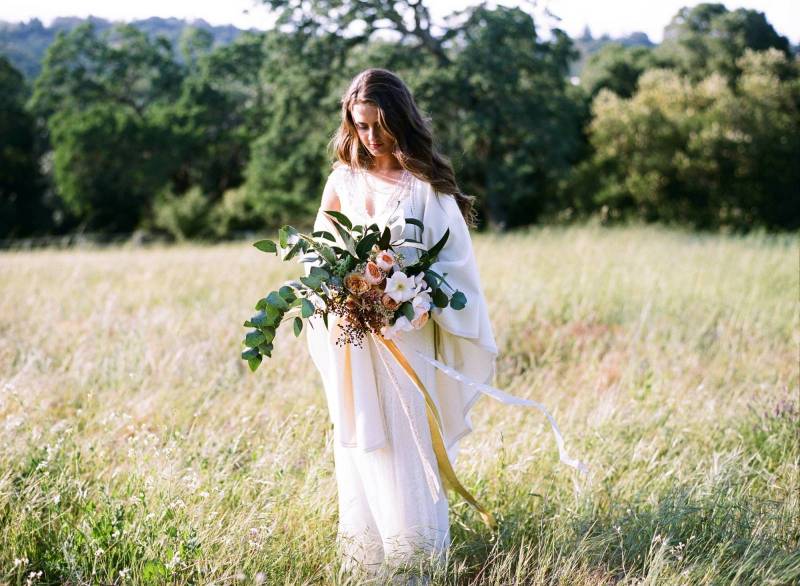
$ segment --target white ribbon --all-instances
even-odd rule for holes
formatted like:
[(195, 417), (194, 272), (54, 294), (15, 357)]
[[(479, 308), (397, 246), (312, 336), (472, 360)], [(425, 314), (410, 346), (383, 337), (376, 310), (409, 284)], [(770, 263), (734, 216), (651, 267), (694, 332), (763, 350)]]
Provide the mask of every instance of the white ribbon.
[[(489, 385), (477, 382), (441, 362), (426, 355), (420, 351), (416, 351), (419, 356), (452, 378), (481, 392), (504, 404), (529, 406), (540, 410), (549, 420), (558, 448), (560, 461), (587, 476), (588, 468), (583, 462), (569, 457), (566, 451), (563, 438), (555, 420), (542, 404), (532, 400), (524, 399), (506, 393)], [(575, 483), (576, 490), (580, 492), (580, 487)]]
[(376, 344), (379, 356), (395, 389), (397, 397), (403, 409), (408, 420), (412, 434), (423, 465), (427, 483), (434, 503), (438, 502), (441, 495), (441, 491), (439, 478), (434, 469), (424, 450), (418, 429), (412, 416), (409, 408), (404, 399), (403, 393), (396, 379), (383, 354), (384, 351), (380, 344)]

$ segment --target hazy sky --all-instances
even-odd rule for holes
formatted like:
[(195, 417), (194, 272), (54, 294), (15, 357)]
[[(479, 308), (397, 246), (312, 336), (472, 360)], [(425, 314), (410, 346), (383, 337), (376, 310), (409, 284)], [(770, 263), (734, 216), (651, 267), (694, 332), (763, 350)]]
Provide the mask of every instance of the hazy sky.
[[(56, 16), (97, 16), (115, 20), (129, 20), (154, 16), (183, 18), (188, 19), (201, 18), (213, 24), (232, 24), (244, 28), (270, 28), (272, 20), (262, 5), (254, 0), (199, 1), (195, 0), (138, 0), (134, 2), (110, 2), (106, 0), (3, 0), (0, 4), (0, 20), (19, 21), (37, 17), (47, 24)], [(512, 0), (502, 0), (491, 4), (537, 6), (528, 10), (539, 16), (537, 24), (554, 24), (559, 22), (546, 15), (546, 10), (561, 19), (559, 26), (573, 36), (579, 35), (586, 24), (596, 37), (605, 32), (615, 36), (635, 31), (644, 31), (653, 41), (660, 41), (664, 27), (680, 7), (700, 3), (690, 0), (652, 0), (646, 3), (639, 0), (547, 0), (521, 2)], [(754, 0), (749, 2), (729, 1), (723, 3), (730, 9), (742, 7), (762, 11), (779, 33), (785, 35), (794, 43), (800, 42), (800, 3), (795, 0)], [(477, 2), (473, 0), (428, 0), (435, 22), (444, 16)]]

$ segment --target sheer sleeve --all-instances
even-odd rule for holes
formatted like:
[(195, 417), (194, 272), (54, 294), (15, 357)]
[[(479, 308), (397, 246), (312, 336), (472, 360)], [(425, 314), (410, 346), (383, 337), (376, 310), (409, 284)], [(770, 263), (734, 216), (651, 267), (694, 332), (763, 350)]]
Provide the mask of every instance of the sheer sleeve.
[[(424, 196), (422, 243), (429, 249), (443, 236), (446, 229), (450, 230), (449, 238), (431, 268), (444, 277), (452, 287), (463, 292), (467, 299), (466, 307), (460, 310), (447, 307), (442, 309), (434, 308), (432, 315), (437, 331), (436, 353), (438, 359), (476, 381), (489, 384), (494, 378), (497, 349), (468, 228), (454, 197), (448, 194), (437, 194), (428, 184)], [(481, 394), (478, 390), (455, 380), (437, 370), (437, 387), (441, 403), (445, 439), (448, 449), (459, 439), (472, 431), (469, 411)]]

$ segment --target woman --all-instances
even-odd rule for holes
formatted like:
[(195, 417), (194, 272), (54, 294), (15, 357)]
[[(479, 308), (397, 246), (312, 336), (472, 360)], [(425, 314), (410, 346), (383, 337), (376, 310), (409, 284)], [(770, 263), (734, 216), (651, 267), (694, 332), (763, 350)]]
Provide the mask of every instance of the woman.
[[(465, 293), (468, 305), (463, 310), (435, 309), (423, 327), (392, 336), (399, 349), (422, 380), (441, 416), (443, 441), (450, 461), (454, 466), (460, 439), (472, 430), (469, 412), (480, 392), (449, 377), (424, 358), (434, 358), (483, 383), (492, 379), (497, 351), (477, 273), (468, 227), (472, 222), (472, 198), (459, 191), (450, 162), (434, 150), (431, 131), (406, 85), (392, 72), (382, 69), (367, 69), (354, 78), (342, 99), (342, 121), (333, 141), (337, 160), (325, 186), (314, 229), (331, 229), (324, 210), (339, 210), (358, 224), (400, 225), (405, 236), (417, 238), (429, 248), (449, 229), (449, 238), (432, 269), (444, 275), (453, 287)], [(383, 345), (368, 337), (362, 347), (352, 346), (345, 362), (342, 346), (336, 344), (337, 326), (330, 321), (328, 329), (316, 318), (308, 332), (308, 349), (321, 374), (334, 430), (334, 452), (339, 502), (339, 529), (337, 538), (346, 568), (362, 567), (372, 572), (426, 559), (441, 564), (450, 542), (447, 498), (437, 465), (423, 397), (398, 362)], [(424, 231), (410, 223), (403, 226), (404, 217), (422, 220)], [(407, 248), (405, 254), (417, 254), (416, 249)]]

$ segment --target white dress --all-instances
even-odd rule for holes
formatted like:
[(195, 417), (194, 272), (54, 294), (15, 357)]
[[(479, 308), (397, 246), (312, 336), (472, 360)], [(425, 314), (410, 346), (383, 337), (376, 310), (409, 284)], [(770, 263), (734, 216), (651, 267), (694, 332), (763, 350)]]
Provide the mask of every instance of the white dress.
[[(306, 328), (309, 352), (322, 377), (333, 428), (335, 464), (339, 507), (337, 542), (344, 566), (350, 570), (364, 569), (371, 575), (420, 558), (442, 564), (450, 541), (447, 496), (441, 484), (422, 395), (384, 347), (368, 336), (362, 348), (351, 346), (352, 381), (349, 394), (343, 381), (343, 348), (334, 344), (338, 333), (334, 315), (330, 315), (328, 331), (319, 317), (312, 318), (312, 327)], [(329, 175), (340, 201), (341, 211), (357, 223), (385, 225), (395, 215), (423, 220), (424, 232), (409, 223), (405, 235), (418, 237), (430, 248), (449, 227), (451, 234), (433, 269), (448, 273), (447, 280), (467, 295), (467, 308), (458, 312), (450, 309), (436, 310), (424, 328), (403, 333), (395, 341), (425, 385), (441, 415), (444, 442), (454, 469), (458, 452), (458, 440), (473, 430), (468, 413), (481, 393), (447, 377), (417, 355), (417, 351), (436, 358), (484, 383), (492, 379), (497, 351), (478, 279), (469, 233), (452, 195), (436, 195), (429, 184), (409, 175), (405, 189), (398, 193), (396, 185), (341, 165)], [(368, 189), (374, 194), (374, 215), (368, 215), (365, 196)], [(314, 229), (330, 229), (320, 212)]]

